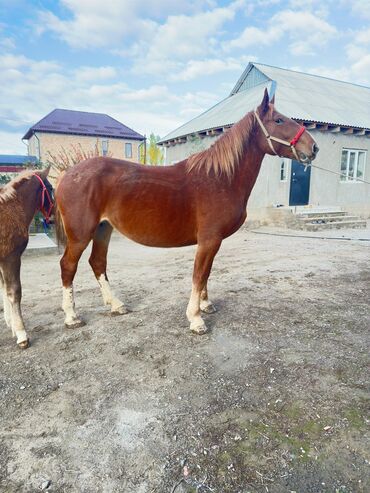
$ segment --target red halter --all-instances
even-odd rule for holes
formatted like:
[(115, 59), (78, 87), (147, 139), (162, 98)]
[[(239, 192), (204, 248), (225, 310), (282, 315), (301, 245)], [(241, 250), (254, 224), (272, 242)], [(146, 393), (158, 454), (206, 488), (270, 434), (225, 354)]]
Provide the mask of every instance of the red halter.
[(303, 126), (301, 126), (294, 138), (291, 140), (290, 145), (294, 147), (298, 142), (301, 136), (305, 131), (305, 127)]
[[(53, 202), (47, 189), (43, 181), (40, 177), (40, 176), (35, 173), (34, 175), (39, 181), (42, 187), (42, 192), (41, 205), (39, 209), (42, 213), (44, 217), (46, 222), (48, 223), (50, 219), (52, 208), (53, 210)], [(45, 194), (49, 202), (49, 207), (48, 211), (45, 210)]]
[(295, 147), (303, 133), (305, 132), (305, 127), (303, 126), (300, 127), (296, 134), (290, 142), (281, 139), (270, 135), (269, 134), (258, 114), (256, 110), (254, 113), (258, 123), (260, 125), (261, 129), (265, 136), (271, 149), (275, 155), (278, 155), (271, 141), (274, 141), (279, 143), (290, 147), (297, 161), (300, 161)]

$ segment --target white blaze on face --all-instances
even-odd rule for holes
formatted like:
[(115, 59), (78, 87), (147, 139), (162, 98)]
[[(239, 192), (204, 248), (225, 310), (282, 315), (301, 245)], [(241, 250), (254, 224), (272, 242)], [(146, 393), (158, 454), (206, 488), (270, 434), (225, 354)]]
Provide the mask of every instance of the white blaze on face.
[(115, 297), (114, 293), (111, 289), (110, 285), (106, 278), (104, 274), (99, 277), (98, 282), (100, 286), (103, 299), (105, 305), (111, 305), (111, 312), (120, 312), (124, 313), (124, 304), (119, 299)]

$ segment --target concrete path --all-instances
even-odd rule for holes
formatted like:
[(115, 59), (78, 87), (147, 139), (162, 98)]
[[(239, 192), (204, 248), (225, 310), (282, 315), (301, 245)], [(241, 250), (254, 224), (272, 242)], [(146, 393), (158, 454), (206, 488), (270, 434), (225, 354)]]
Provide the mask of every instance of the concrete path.
[(37, 255), (48, 253), (57, 253), (58, 249), (54, 241), (50, 238), (44, 233), (38, 233), (36, 234), (31, 234), (29, 237), (29, 242), (25, 254), (30, 255), (28, 254)]

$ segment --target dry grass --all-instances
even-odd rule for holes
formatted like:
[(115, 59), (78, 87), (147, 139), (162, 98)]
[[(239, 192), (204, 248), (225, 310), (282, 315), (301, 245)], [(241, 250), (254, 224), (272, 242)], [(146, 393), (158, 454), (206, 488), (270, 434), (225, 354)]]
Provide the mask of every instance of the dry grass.
[[(74, 145), (70, 145), (69, 149), (62, 147), (59, 152), (54, 154), (49, 151), (48, 152), (47, 164), (51, 166), (48, 178), (54, 187), (60, 174), (76, 164), (87, 159), (94, 157), (102, 156), (101, 150), (97, 141), (95, 144), (93, 149), (84, 150), (81, 144)], [(107, 157), (112, 155), (108, 152)]]

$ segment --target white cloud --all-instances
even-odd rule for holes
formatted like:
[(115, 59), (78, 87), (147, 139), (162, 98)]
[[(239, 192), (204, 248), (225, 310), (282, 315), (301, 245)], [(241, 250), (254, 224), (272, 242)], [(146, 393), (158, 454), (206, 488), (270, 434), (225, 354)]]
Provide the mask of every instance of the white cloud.
[(360, 18), (365, 18), (370, 19), (370, 2), (367, 0), (351, 0), (350, 5), (353, 13), (356, 15), (360, 16)]
[(27, 155), (27, 147), (22, 143), (21, 139), (22, 135), (18, 132), (12, 132), (0, 130), (0, 154), (8, 154)]
[(169, 16), (164, 24), (158, 25), (149, 43), (145, 40), (137, 43), (134, 47), (133, 52), (137, 56), (133, 69), (134, 73), (163, 74), (168, 73), (170, 77), (176, 72), (184, 70), (184, 65), (187, 61), (205, 57), (209, 54), (217, 51), (218, 42), (216, 38), (225, 23), (234, 19), (237, 10), (244, 6), (244, 0), (233, 1), (227, 8), (216, 8), (192, 15), (183, 15)]
[(0, 47), (3, 49), (7, 50), (11, 50), (15, 49), (15, 43), (13, 39), (14, 38), (7, 37), (3, 37), (5, 38), (0, 38)]
[(336, 28), (310, 11), (301, 11), (285, 10), (277, 13), (269, 20), (267, 28), (259, 28), (252, 26), (247, 27), (238, 37), (230, 41), (224, 43), (223, 47), (226, 51), (230, 51), (236, 48), (241, 49), (262, 45), (269, 46), (286, 36), (289, 41), (289, 51), (295, 55), (312, 54), (330, 40), (337, 33)]
[(170, 78), (175, 81), (177, 80), (186, 81), (202, 76), (208, 75), (207, 76), (226, 71), (234, 71), (237, 73), (241, 71), (245, 66), (241, 59), (229, 58), (221, 59), (213, 58), (215, 59), (195, 60), (190, 60), (180, 72), (174, 72)]
[(370, 55), (369, 51), (370, 39), (370, 29), (364, 29), (351, 32), (351, 42), (345, 46), (345, 50), (347, 57), (347, 63), (344, 69), (348, 72), (346, 80), (348, 80), (370, 86)]
[(281, 38), (283, 34), (279, 27), (272, 26), (267, 29), (260, 29), (254, 26), (245, 28), (239, 37), (232, 40), (224, 43), (224, 48), (228, 51), (238, 48), (242, 49), (247, 48), (251, 46), (261, 45), (269, 45)]
[(366, 84), (370, 86), (370, 54), (368, 53), (352, 64), (351, 69), (351, 71), (354, 75), (357, 80), (361, 83)]
[(80, 68), (76, 70), (75, 75), (78, 80), (90, 81), (99, 80), (104, 80), (113, 78), (117, 76), (117, 72), (116, 68), (111, 66), (95, 67), (89, 67), (85, 66)]
[(185, 2), (174, 2), (170, 0), (157, 0), (153, 2), (149, 0), (104, 0), (61, 0), (61, 3), (70, 14), (69, 18), (65, 19), (57, 16), (52, 12), (48, 10), (39, 11), (39, 19), (37, 25), (37, 29), (40, 34), (45, 31), (51, 31), (71, 46), (77, 48), (110, 47), (118, 45), (126, 38), (139, 36), (144, 39), (149, 39), (157, 24), (155, 20), (161, 18), (164, 11), (168, 15), (186, 12), (193, 12), (208, 4), (206, 0), (192, 0)]

